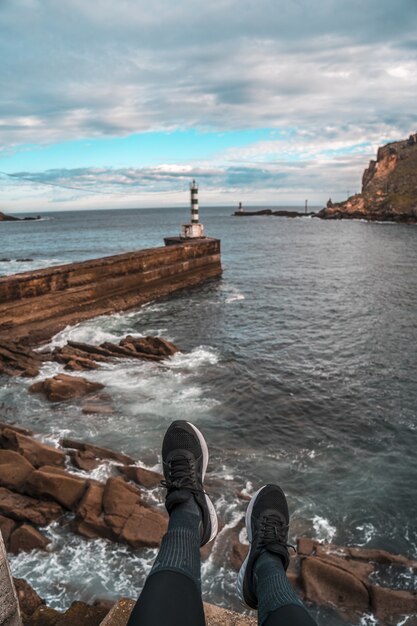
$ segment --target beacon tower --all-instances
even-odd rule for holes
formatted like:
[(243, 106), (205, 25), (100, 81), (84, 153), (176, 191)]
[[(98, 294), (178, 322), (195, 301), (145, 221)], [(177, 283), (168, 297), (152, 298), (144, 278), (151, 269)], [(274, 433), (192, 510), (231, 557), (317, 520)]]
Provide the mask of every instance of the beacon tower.
[(200, 238), (204, 237), (204, 227), (199, 221), (198, 189), (198, 185), (194, 179), (190, 185), (191, 207), (191, 223), (182, 226), (181, 238), (189, 239), (194, 238)]

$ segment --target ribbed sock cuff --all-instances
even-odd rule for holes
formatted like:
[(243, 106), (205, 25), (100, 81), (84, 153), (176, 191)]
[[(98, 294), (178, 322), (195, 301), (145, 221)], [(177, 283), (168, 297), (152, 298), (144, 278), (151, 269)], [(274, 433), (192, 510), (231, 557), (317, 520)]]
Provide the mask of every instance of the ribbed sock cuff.
[(297, 595), (286, 575), (283, 563), (279, 556), (265, 551), (260, 554), (255, 564), (254, 579), (256, 587), (256, 594), (258, 601), (258, 618), (260, 626), (264, 624), (271, 612), (286, 605), (296, 605), (303, 606), (302, 602)]
[(149, 575), (166, 570), (176, 571), (189, 577), (201, 588), (200, 557), (200, 533), (199, 526), (201, 517), (181, 511), (173, 511), (169, 526), (168, 531), (163, 538), (161, 546), (153, 567)]

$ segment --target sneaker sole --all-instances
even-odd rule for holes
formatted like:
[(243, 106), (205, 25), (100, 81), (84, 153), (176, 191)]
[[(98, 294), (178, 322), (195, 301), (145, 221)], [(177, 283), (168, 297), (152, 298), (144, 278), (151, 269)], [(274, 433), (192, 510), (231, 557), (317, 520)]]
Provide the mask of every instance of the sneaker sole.
[(253, 610), (253, 607), (246, 602), (244, 595), (243, 588), (246, 571), (250, 555), (252, 539), (251, 517), (256, 498), (257, 498), (260, 493), (266, 486), (266, 484), (256, 491), (256, 493), (252, 497), (250, 501), (246, 512), (245, 519), (245, 523), (247, 534), (248, 540), (250, 545), (248, 553), (239, 571), (237, 583), (237, 592), (240, 602), (246, 607)]
[[(205, 440), (203, 435), (195, 425), (190, 422), (186, 423), (191, 426), (199, 440), (200, 445), (203, 453), (203, 465), (202, 480), (204, 481), (205, 476), (208, 464), (209, 457), (207, 444)], [(207, 543), (211, 541), (216, 537), (218, 530), (218, 520), (216, 512), (213, 504), (207, 494), (205, 494), (206, 502), (210, 516), (211, 530), (210, 538), (208, 539)]]

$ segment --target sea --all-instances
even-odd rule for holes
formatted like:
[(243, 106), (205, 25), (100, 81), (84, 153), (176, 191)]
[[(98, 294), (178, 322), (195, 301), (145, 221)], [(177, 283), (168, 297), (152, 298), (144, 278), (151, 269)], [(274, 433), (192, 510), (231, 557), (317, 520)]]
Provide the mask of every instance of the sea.
[[(149, 468), (160, 470), (160, 448), (163, 435), (171, 420), (186, 419), (196, 424), (209, 443), (209, 473), (214, 501), (225, 531), (241, 521), (247, 504), (238, 494), (250, 494), (265, 483), (279, 483), (287, 494), (291, 515), (290, 540), (307, 535), (326, 542), (383, 549), (417, 558), (417, 227), (412, 225), (355, 221), (324, 221), (309, 217), (233, 217), (233, 207), (201, 207), (200, 214), (207, 235), (221, 239), (223, 277), (181, 291), (133, 311), (102, 316), (62, 330), (48, 345), (62, 345), (69, 339), (94, 343), (119, 340), (127, 334), (159, 335), (173, 342), (183, 351), (162, 364), (120, 360), (87, 375), (104, 384), (112, 399), (113, 414), (83, 414), (79, 403), (52, 404), (26, 391), (32, 380), (0, 377), (0, 418), (40, 432), (44, 441), (56, 442), (64, 435), (129, 453)], [(0, 223), (0, 259), (0, 275), (162, 245), (164, 236), (179, 234), (180, 224), (189, 219), (187, 207), (150, 209), (45, 212), (39, 221)], [(48, 551), (12, 556), (13, 575), (26, 578), (53, 607), (63, 610), (73, 601), (138, 596), (156, 553), (153, 549), (135, 550), (103, 540), (89, 541), (71, 533), (65, 525), (53, 524), (45, 531), (52, 542)], [(235, 593), (236, 574), (222, 553), (202, 564), (204, 599), (242, 612)], [(339, 626), (345, 624), (335, 612), (311, 606), (320, 626)], [(416, 578), (407, 571), (396, 582), (402, 589), (416, 588)], [(116, 471), (106, 463), (90, 474), (102, 480)], [(62, 371), (59, 364), (45, 364), (39, 379)], [(378, 624), (373, 616), (363, 615), (358, 622), (363, 626)], [(149, 500), (163, 507), (160, 490), (150, 493)]]

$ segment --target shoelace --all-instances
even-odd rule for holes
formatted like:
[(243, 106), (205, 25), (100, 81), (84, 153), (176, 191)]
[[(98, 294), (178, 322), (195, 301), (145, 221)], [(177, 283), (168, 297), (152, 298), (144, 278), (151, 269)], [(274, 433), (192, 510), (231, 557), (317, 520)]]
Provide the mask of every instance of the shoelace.
[(290, 528), (277, 516), (269, 515), (261, 518), (259, 539), (261, 544), (266, 547), (270, 544), (277, 544), (293, 549), (296, 553), (296, 548), (291, 544), (287, 543), (288, 529)]
[(170, 480), (162, 480), (160, 484), (168, 490), (175, 489), (189, 489), (195, 492), (199, 491), (196, 486), (194, 476), (195, 463), (192, 459), (184, 458), (178, 458), (171, 461), (169, 465), (170, 471)]

